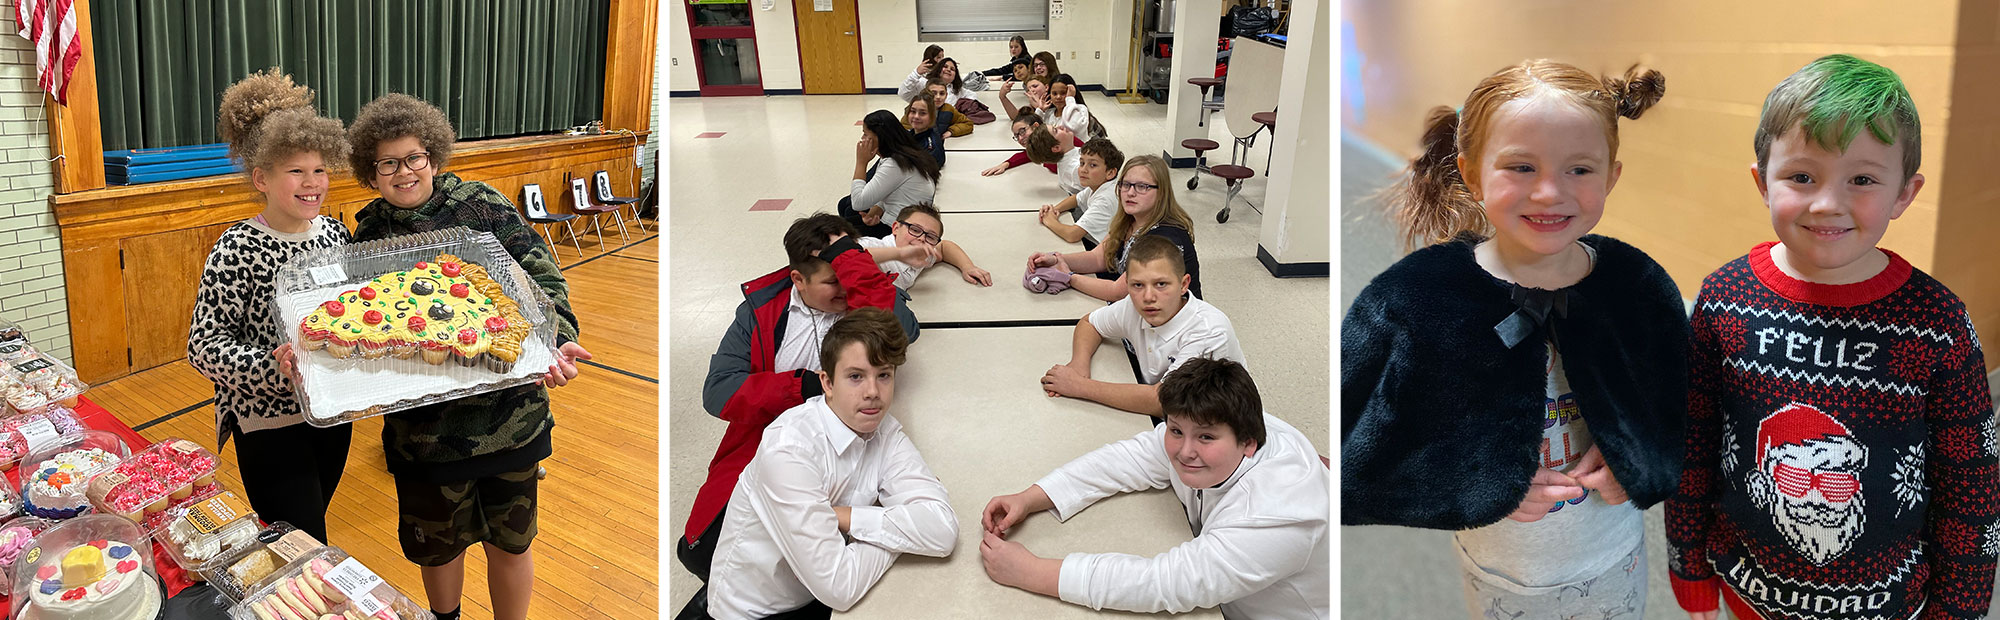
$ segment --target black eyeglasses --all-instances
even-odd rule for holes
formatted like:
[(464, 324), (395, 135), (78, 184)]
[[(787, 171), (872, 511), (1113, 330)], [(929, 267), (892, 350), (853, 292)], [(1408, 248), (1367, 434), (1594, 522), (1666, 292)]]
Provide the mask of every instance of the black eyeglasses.
[(1140, 193), (1149, 193), (1159, 188), (1159, 185), (1134, 182), (1128, 182), (1122, 181), (1117, 184), (1120, 191), (1131, 191), (1136, 190)]
[(399, 159), (393, 158), (375, 161), (375, 170), (378, 176), (390, 176), (398, 173), (401, 169), (406, 167), (412, 171), (420, 171), (428, 168), (430, 164), (430, 154), (426, 152), (418, 152)]
[(932, 245), (935, 245), (941, 242), (941, 235), (937, 233), (931, 232), (926, 230), (920, 226), (905, 222), (901, 225), (908, 228), (916, 239), (925, 241)]

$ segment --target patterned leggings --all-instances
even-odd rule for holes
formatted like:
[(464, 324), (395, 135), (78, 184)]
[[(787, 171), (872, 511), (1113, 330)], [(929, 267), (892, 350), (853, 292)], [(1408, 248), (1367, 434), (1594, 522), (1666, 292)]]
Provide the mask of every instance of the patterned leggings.
[(1647, 581), (1645, 546), (1641, 541), (1628, 556), (1601, 574), (1579, 582), (1557, 586), (1537, 587), (1523, 586), (1499, 576), (1468, 567), (1464, 575), (1464, 591), (1469, 617), (1475, 620), (1638, 620), (1644, 617)]

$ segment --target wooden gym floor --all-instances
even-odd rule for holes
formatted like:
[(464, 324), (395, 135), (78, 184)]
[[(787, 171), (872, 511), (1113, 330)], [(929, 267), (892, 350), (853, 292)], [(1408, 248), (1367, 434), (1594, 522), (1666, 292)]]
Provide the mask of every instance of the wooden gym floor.
[[(633, 243), (621, 246), (614, 226), (605, 236), (609, 247), (597, 247), (595, 234), (581, 233), (583, 256), (563, 238), (556, 247), (571, 288), (571, 304), (581, 326), (581, 343), (594, 357), (571, 384), (551, 391), (556, 424), (553, 456), (544, 463), (549, 475), (540, 485), (539, 532), (535, 545), (536, 582), (532, 618), (657, 618), (659, 340), (659, 234), (628, 227)], [(329, 515), (329, 538), (416, 601), (424, 601), (418, 567), (403, 558), (396, 537), (395, 493), (383, 462), (379, 418), (357, 421), (348, 465)], [(169, 437), (187, 438), (214, 450), (213, 385), (182, 360), (94, 387), (86, 394), (152, 442)], [(463, 603), (467, 618), (491, 618), (483, 552), (469, 550)], [(242, 490), (232, 445), (220, 454), (226, 489)]]

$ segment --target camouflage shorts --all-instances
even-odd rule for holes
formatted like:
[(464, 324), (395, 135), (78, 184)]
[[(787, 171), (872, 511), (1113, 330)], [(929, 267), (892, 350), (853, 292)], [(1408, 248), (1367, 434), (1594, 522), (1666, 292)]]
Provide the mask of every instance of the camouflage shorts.
[(395, 483), (399, 500), (399, 540), (406, 558), (422, 566), (442, 566), (455, 560), (470, 546), (484, 542), (508, 553), (519, 554), (527, 551), (537, 533), (537, 466), (531, 466), (524, 470), (473, 480), (440, 485), (398, 478)]

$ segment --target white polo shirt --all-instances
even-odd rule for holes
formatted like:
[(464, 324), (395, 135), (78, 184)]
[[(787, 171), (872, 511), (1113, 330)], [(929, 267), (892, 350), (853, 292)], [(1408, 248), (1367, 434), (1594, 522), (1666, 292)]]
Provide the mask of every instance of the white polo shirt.
[[(876, 263), (879, 269), (894, 278), (894, 286), (899, 289), (906, 290), (914, 283), (923, 270), (929, 268), (932, 264), (912, 265), (900, 260), (890, 260)], [(893, 248), (898, 247), (896, 237), (893, 234), (881, 237), (861, 237), (857, 239), (857, 244), (864, 248)]]
[(1218, 308), (1184, 292), (1185, 304), (1176, 315), (1157, 328), (1148, 324), (1128, 297), (1092, 312), (1087, 318), (1103, 338), (1120, 338), (1139, 361), (1142, 373), (1141, 384), (1158, 384), (1162, 377), (1189, 359), (1198, 357), (1215, 360), (1231, 360), (1249, 368), (1229, 319)]
[(1057, 166), (1058, 180), (1060, 186), (1068, 195), (1075, 195), (1084, 189), (1079, 177), (1081, 150), (1072, 143), (1070, 150), (1064, 153)]
[(1077, 204), (1083, 206), (1081, 216), (1077, 218), (1076, 225), (1084, 230), (1094, 241), (1102, 243), (1109, 233), (1109, 228), (1115, 215), (1120, 209), (1117, 187), (1115, 178), (1096, 188), (1085, 188), (1076, 194)]

